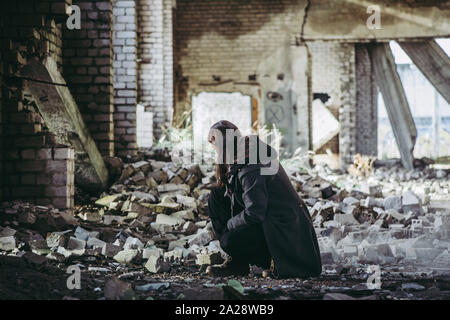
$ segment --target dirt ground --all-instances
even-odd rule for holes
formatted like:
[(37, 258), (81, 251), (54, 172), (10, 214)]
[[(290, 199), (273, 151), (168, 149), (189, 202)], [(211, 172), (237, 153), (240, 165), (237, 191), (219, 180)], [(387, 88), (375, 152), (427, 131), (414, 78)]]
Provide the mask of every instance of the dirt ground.
[[(369, 290), (366, 284), (368, 275), (361, 269), (351, 267), (342, 269), (340, 275), (323, 273), (320, 277), (307, 279), (273, 279), (251, 274), (246, 277), (216, 278), (207, 276), (196, 267), (176, 266), (168, 273), (153, 275), (144, 272), (141, 266), (132, 267), (127, 270), (115, 270), (111, 272), (95, 271), (88, 271), (89, 265), (98, 265), (110, 266), (110, 262), (99, 256), (85, 256), (70, 262), (81, 267), (81, 289), (68, 290), (66, 283), (69, 275), (65, 271), (69, 263), (59, 264), (48, 261), (41, 264), (17, 257), (0, 256), (0, 299), (43, 299), (47, 300), (74, 299), (92, 300), (105, 299), (105, 285), (113, 276), (131, 285), (134, 293), (127, 299), (146, 300), (207, 299), (221, 298), (225, 299), (266, 300), (314, 299), (323, 300), (326, 293), (342, 293), (354, 298), (376, 300), (450, 300), (450, 276), (424, 272), (420, 274), (413, 272), (383, 271), (381, 278), (381, 289)], [(216, 285), (227, 284), (231, 280), (236, 280), (243, 286), (243, 294), (228, 286), (223, 288), (223, 293)], [(135, 288), (150, 283), (162, 283), (161, 289), (144, 291)]]

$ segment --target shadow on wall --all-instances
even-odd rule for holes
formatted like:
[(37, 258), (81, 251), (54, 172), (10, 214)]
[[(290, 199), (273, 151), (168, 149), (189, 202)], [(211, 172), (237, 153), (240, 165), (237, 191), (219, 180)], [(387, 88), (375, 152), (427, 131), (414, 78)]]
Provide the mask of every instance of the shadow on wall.
[(175, 19), (177, 26), (181, 27), (190, 24), (189, 30), (180, 29), (175, 32), (177, 36), (177, 42), (181, 44), (181, 47), (190, 40), (196, 38), (201, 38), (202, 34), (214, 32), (229, 39), (235, 39), (242, 35), (255, 32), (269, 22), (273, 16), (294, 10), (303, 10), (306, 1), (297, 1), (293, 0), (285, 1), (259, 0), (222, 0), (218, 1), (204, 0), (197, 1), (185, 0), (177, 0), (177, 7)]

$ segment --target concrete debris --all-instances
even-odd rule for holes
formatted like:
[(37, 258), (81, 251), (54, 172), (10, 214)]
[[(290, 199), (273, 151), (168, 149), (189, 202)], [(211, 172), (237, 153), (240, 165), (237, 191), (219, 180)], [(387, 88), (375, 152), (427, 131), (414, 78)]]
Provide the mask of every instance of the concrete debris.
[(169, 264), (164, 261), (162, 257), (150, 256), (146, 264), (145, 263), (145, 267), (149, 272), (154, 273), (160, 273), (167, 272), (169, 269)]
[(113, 258), (118, 262), (122, 264), (127, 264), (131, 262), (137, 256), (138, 252), (138, 250), (128, 249), (124, 249), (116, 254)]
[[(137, 157), (135, 162), (124, 161), (119, 180), (106, 192), (86, 204), (76, 206), (73, 213), (59, 211), (50, 207), (36, 206), (18, 201), (0, 204), (1, 225), (0, 230), (0, 254), (22, 256), (35, 264), (73, 264), (72, 260), (88, 265), (90, 272), (141, 272), (156, 278), (175, 268), (202, 268), (207, 265), (221, 264), (227, 257), (213, 231), (208, 210), (209, 183), (215, 180), (213, 167), (201, 166), (195, 169), (170, 162), (147, 160)], [(296, 168), (285, 168), (296, 190), (309, 209), (318, 239), (324, 271), (342, 275), (345, 265), (360, 266), (377, 264), (383, 267), (399, 268), (412, 265), (447, 269), (450, 264), (450, 212), (447, 206), (450, 181), (436, 177), (434, 172), (423, 170), (409, 176), (399, 168), (376, 168), (368, 178), (356, 177), (334, 171), (325, 166), (317, 166), (307, 173)], [(106, 282), (105, 299), (122, 299), (132, 297), (134, 293), (129, 284), (116, 278)], [(195, 298), (207, 294), (208, 298), (224, 296), (224, 288), (193, 288), (183, 293), (185, 298)], [(162, 291), (169, 288), (169, 282), (147, 283), (140, 278), (138, 285), (132, 285), (137, 292)], [(324, 299), (357, 299), (337, 292), (325, 294)], [(407, 283), (402, 290), (424, 290)]]
[(81, 250), (85, 249), (86, 245), (86, 242), (87, 241), (78, 239), (79, 238), (70, 237), (68, 241), (67, 248), (69, 250)]
[(156, 218), (156, 224), (162, 224), (172, 226), (178, 225), (180, 224), (184, 224), (185, 220), (181, 218), (177, 218), (176, 216), (171, 215), (171, 216), (163, 214), (158, 214)]
[(224, 260), (221, 255), (220, 252), (211, 252), (213, 253), (202, 254), (198, 254), (197, 257), (196, 264), (199, 265), (212, 265), (219, 264), (223, 263)]
[(15, 236), (8, 236), (6, 237), (1, 237), (0, 240), (0, 250), (7, 251), (11, 251), (15, 249), (16, 247), (16, 241), (14, 237)]

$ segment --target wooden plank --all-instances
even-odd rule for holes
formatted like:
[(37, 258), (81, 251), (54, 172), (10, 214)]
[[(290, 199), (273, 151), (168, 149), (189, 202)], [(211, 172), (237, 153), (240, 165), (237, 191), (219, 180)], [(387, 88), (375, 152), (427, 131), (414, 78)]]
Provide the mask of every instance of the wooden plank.
[(441, 47), (433, 40), (427, 40), (429, 41), (411, 42), (399, 42), (399, 44), (415, 64), (450, 105), (450, 59)]
[(413, 169), (413, 151), (417, 135), (417, 132), (401, 81), (397, 71), (394, 59), (388, 43), (367, 44), (368, 51), (371, 59), (372, 66), (377, 84), (382, 94), (386, 109), (396, 141), (400, 153), (403, 166), (408, 169)]

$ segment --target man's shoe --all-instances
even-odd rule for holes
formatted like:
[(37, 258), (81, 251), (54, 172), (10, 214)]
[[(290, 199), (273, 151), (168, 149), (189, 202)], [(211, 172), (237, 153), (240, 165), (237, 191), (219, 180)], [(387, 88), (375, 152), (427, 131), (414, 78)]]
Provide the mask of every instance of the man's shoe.
[(234, 276), (248, 276), (250, 271), (249, 264), (235, 261), (230, 259), (226, 261), (221, 265), (207, 266), (206, 273), (211, 276), (221, 277)]

